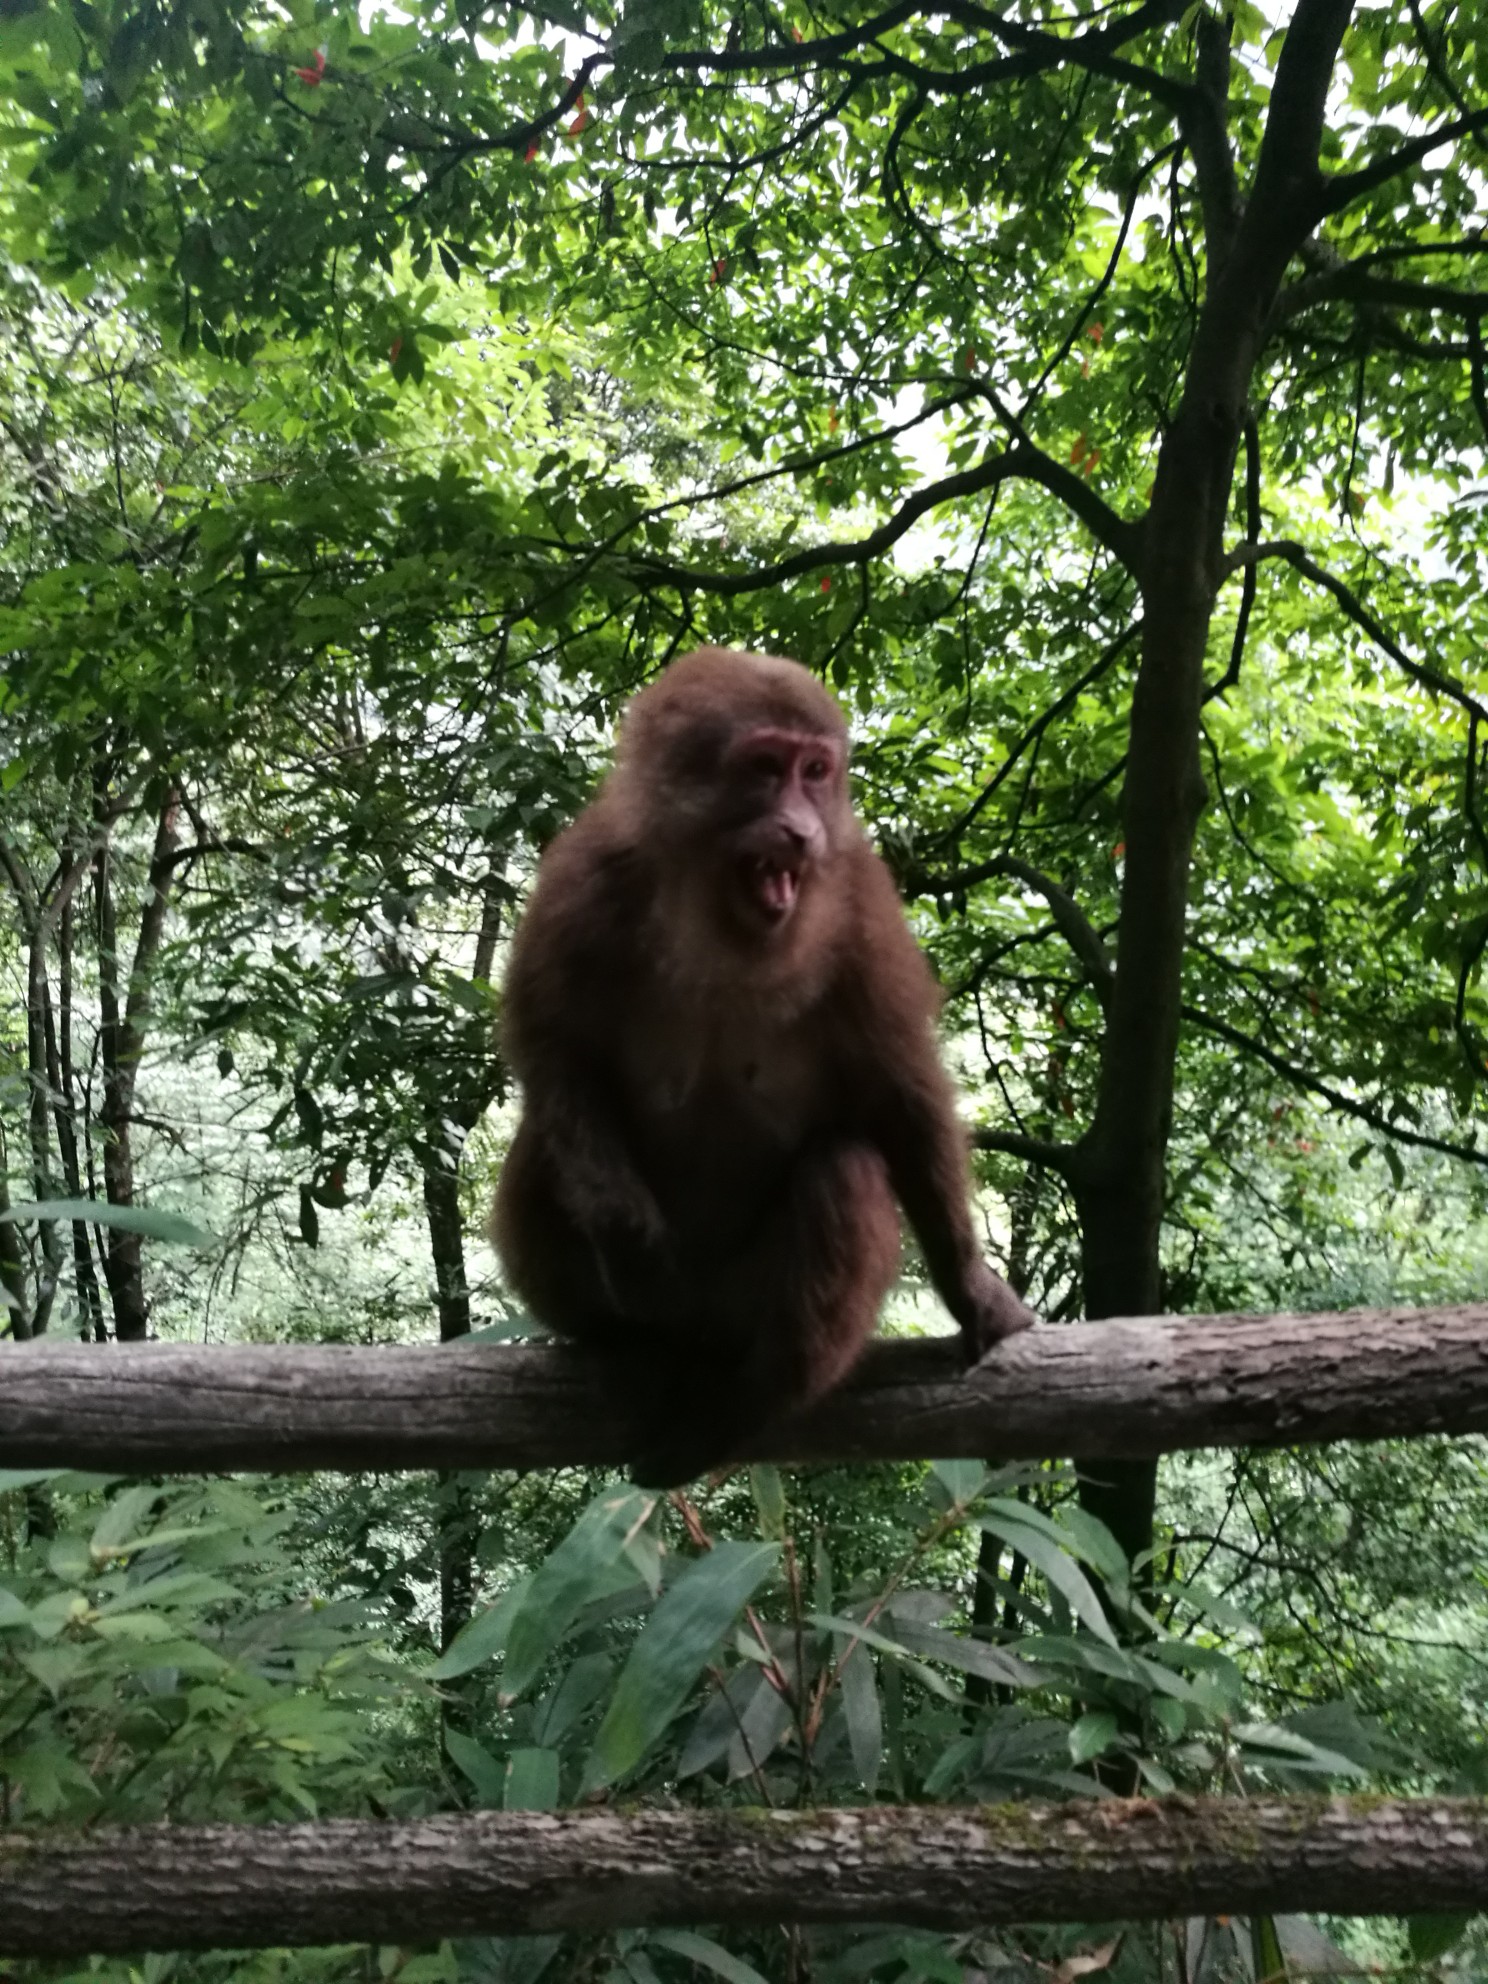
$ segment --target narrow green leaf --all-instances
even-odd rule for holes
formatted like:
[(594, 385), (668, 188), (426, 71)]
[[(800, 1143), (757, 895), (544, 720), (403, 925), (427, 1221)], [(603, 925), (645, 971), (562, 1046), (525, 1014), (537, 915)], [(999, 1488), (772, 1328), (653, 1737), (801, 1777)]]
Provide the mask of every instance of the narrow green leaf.
[(859, 1644), (852, 1648), (842, 1667), (839, 1681), (851, 1755), (859, 1781), (871, 1797), (876, 1788), (883, 1758), (882, 1712), (873, 1662), (866, 1646)]
[(558, 1807), (560, 1788), (560, 1761), (558, 1752), (550, 1748), (533, 1746), (513, 1750), (508, 1762), (503, 1803), (506, 1810), (552, 1811)]
[(610, 1490), (597, 1497), (579, 1518), (571, 1531), (532, 1575), (508, 1632), (501, 1692), (503, 1700), (512, 1701), (530, 1685), (551, 1653), (562, 1642), (585, 1605), (603, 1594), (633, 1535), (642, 1528), (655, 1505), (655, 1496), (636, 1489)]
[(749, 1470), (750, 1485), (756, 1505), (762, 1537), (773, 1540), (784, 1539), (786, 1520), (786, 1499), (782, 1477), (777, 1466), (766, 1464), (753, 1464)]
[(211, 1234), (178, 1215), (156, 1208), (136, 1206), (115, 1206), (91, 1199), (53, 1199), (41, 1201), (18, 1202), (0, 1214), (0, 1224), (36, 1220), (77, 1220), (208, 1251), (217, 1244)]
[(450, 1758), (472, 1783), (483, 1806), (489, 1809), (501, 1809), (506, 1781), (506, 1766), (476, 1741), (457, 1729), (450, 1727), (443, 1731), (444, 1747)]
[(729, 1984), (767, 1984), (767, 1980), (750, 1964), (726, 1950), (712, 1939), (688, 1930), (653, 1931), (648, 1939), (651, 1944), (711, 1971)]
[(687, 1566), (658, 1602), (630, 1653), (594, 1745), (585, 1774), (585, 1789), (594, 1789), (616, 1780), (635, 1765), (680, 1709), (698, 1675), (746, 1603), (774, 1569), (780, 1554), (776, 1543), (720, 1542), (712, 1551)]
[(1019, 1504), (1020, 1518), (985, 1512), (976, 1517), (977, 1526), (988, 1530), (1013, 1547), (1044, 1576), (1049, 1585), (1061, 1594), (1074, 1612), (1090, 1632), (1114, 1648), (1118, 1642), (1094, 1590), (1072, 1556), (1041, 1529), (1021, 1519), (1027, 1512)]
[(522, 1580), (498, 1597), (490, 1606), (467, 1622), (441, 1657), (426, 1671), (429, 1678), (437, 1681), (458, 1678), (505, 1651), (512, 1622), (525, 1595), (528, 1580)]

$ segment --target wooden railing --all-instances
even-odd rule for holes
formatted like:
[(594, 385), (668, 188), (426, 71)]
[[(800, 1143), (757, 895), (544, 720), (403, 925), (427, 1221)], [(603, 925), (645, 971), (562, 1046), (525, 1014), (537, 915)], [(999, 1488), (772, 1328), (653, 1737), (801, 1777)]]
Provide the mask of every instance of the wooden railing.
[[(453, 1814), (408, 1822), (137, 1828), (61, 1836), (38, 1829), (0, 1835), (0, 1958), (176, 1948), (276, 1946), (667, 1925), (893, 1921), (935, 1927), (1305, 1910), (1339, 1913), (1446, 1912), (1488, 1907), (1488, 1803), (1472, 1800), (1171, 1798), (989, 1807), (885, 1807), (797, 1812), (660, 1810)], [(876, 1344), (843, 1391), (766, 1442), (755, 1459), (1136, 1457), (1189, 1448), (1488, 1431), (1488, 1304), (1344, 1314), (1121, 1320), (1029, 1332), (965, 1374), (946, 1340)], [(579, 1359), (552, 1347), (476, 1345), (380, 1349), (147, 1346), (116, 1350), (45, 1340), (0, 1350), (0, 1467), (78, 1466), (115, 1472), (513, 1467), (624, 1462), (632, 1434)]]

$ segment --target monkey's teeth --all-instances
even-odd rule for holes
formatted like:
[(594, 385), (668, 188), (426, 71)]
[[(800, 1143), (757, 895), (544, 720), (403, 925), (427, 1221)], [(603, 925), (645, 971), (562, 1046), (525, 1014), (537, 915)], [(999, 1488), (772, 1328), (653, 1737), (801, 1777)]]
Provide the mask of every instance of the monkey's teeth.
[(783, 916), (793, 907), (798, 887), (798, 878), (794, 871), (763, 859), (757, 865), (757, 876), (762, 904), (772, 916)]

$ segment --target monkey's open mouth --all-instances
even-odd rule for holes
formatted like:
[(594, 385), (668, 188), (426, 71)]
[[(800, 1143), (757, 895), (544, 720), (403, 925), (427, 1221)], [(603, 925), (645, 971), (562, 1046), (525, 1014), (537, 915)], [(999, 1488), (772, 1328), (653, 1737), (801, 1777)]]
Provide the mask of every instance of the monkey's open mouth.
[(800, 884), (800, 871), (767, 857), (761, 857), (749, 863), (746, 873), (753, 897), (770, 921), (777, 922), (784, 920), (795, 906)]

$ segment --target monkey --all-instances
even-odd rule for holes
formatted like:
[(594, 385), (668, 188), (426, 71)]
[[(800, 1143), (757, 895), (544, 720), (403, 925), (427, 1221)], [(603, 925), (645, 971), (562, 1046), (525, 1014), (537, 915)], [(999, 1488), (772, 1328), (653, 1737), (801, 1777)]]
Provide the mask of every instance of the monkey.
[(542, 854), (528, 905), (514, 933), (501, 1010), (502, 1051), (523, 1092), (520, 1120), (499, 1176), (490, 1231), (510, 1284), (542, 1325), (604, 1361), (604, 1370), (645, 1430), (633, 1477), (645, 1486), (672, 1487), (731, 1461), (758, 1433), (832, 1389), (854, 1363), (898, 1270), (902, 1207), (936, 1289), (960, 1328), (968, 1362), (1036, 1318), (983, 1260), (971, 1223), (968, 1147), (935, 1042), (939, 988), (909, 929), (892, 878), (854, 814), (847, 785), (848, 729), (837, 701), (806, 667), (785, 659), (708, 646), (672, 662), (623, 712), (614, 766), (594, 799)]

